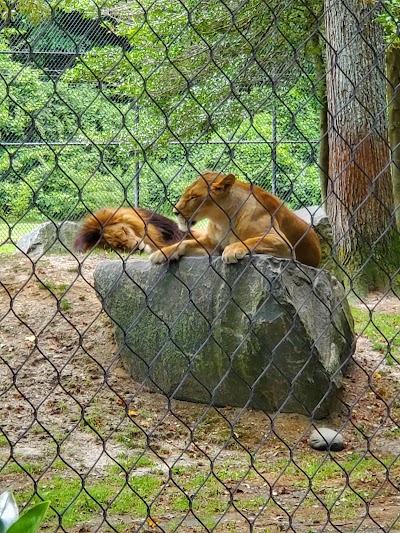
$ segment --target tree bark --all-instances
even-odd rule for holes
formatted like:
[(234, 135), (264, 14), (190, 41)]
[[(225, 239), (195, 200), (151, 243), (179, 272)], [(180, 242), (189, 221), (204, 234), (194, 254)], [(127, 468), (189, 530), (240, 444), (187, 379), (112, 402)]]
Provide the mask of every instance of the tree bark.
[(384, 42), (382, 28), (375, 21), (378, 12), (376, 3), (366, 3), (361, 0), (348, 0), (344, 3), (336, 0), (326, 0), (325, 12), (326, 22), (327, 54), (328, 135), (330, 157), (327, 196), (327, 212), (332, 225), (334, 241), (338, 255), (348, 279), (348, 285), (362, 292), (373, 289), (384, 290), (391, 284), (393, 275), (400, 263), (400, 248), (399, 235), (393, 224), (393, 192), (391, 179), (386, 112), (386, 84), (384, 58)]
[(329, 172), (329, 151), (328, 128), (328, 109), (326, 93), (325, 93), (320, 109), (320, 142), (318, 163), (319, 165), (319, 174), (321, 190), (321, 197), (322, 205), (326, 206)]
[(387, 67), (388, 89), (389, 117), (389, 140), (391, 149), (392, 177), (394, 201), (396, 225), (400, 233), (400, 49), (393, 46), (387, 51)]

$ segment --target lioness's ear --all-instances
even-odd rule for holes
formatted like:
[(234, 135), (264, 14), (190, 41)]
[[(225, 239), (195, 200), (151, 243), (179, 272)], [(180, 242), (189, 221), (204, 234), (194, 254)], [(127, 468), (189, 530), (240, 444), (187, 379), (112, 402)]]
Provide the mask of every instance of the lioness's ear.
[(216, 178), (211, 184), (211, 190), (214, 192), (228, 192), (233, 185), (236, 179), (234, 175), (233, 174), (229, 174), (227, 175), (221, 175)]

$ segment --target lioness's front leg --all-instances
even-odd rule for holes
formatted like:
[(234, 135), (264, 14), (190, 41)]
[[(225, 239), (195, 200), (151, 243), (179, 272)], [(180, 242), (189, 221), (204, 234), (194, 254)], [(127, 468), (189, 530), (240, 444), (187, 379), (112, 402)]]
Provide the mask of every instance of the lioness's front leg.
[(154, 264), (160, 264), (170, 260), (176, 260), (183, 256), (203, 256), (212, 254), (215, 250), (217, 243), (206, 235), (202, 235), (195, 239), (191, 239), (183, 240), (177, 244), (165, 247), (164, 247), (150, 255), (150, 261)]
[(236, 263), (246, 255), (251, 253), (266, 254), (287, 259), (295, 258), (294, 251), (284, 236), (274, 230), (270, 230), (268, 234), (248, 239), (241, 242), (234, 243), (225, 247), (222, 256), (223, 260), (227, 263)]

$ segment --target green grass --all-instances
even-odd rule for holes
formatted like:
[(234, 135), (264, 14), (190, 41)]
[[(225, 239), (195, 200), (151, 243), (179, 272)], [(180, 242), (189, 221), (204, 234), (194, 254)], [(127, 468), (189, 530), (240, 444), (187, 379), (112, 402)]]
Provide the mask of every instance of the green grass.
[(365, 477), (365, 472), (374, 472), (374, 476), (378, 472), (385, 473), (385, 467), (391, 464), (392, 458), (383, 459), (381, 456), (378, 460), (371, 457), (364, 457), (363, 454), (354, 453), (343, 457), (335, 457), (335, 461), (329, 460), (323, 461), (324, 456), (316, 456), (309, 454), (306, 455), (295, 463), (288, 464), (288, 460), (280, 460), (275, 463), (275, 472), (282, 472), (287, 465), (286, 475), (296, 476), (308, 479), (312, 478), (314, 483), (322, 485), (328, 479), (333, 479), (348, 475), (357, 480)]
[(61, 310), (65, 312), (71, 309), (72, 305), (68, 300), (64, 298), (64, 299), (61, 300), (60, 305)]
[(156, 463), (151, 459), (145, 455), (140, 456), (124, 453), (120, 453), (116, 459), (119, 464), (115, 464), (108, 468), (111, 474), (116, 474), (123, 475), (124, 471), (128, 471), (135, 468), (152, 468), (156, 466)]
[[(350, 455), (335, 456), (336, 461), (308, 451), (294, 463), (278, 459), (256, 465), (259, 470), (267, 466), (268, 483), (252, 469), (249, 473), (247, 465), (224, 465), (211, 476), (208, 464), (201, 469), (195, 465), (182, 465), (173, 468), (170, 474), (156, 470), (157, 464), (150, 456), (123, 452), (116, 457), (122, 468), (116, 464), (108, 466), (100, 477), (96, 474), (80, 475), (59, 459), (50, 466), (43, 460), (38, 464), (30, 462), (11, 463), (0, 473), (4, 478), (14, 472), (14, 484), (17, 502), (27, 502), (32, 496), (32, 481), (24, 471), (29, 472), (38, 485), (34, 500), (47, 499), (52, 503), (44, 525), (53, 528), (59, 517), (65, 531), (80, 524), (90, 524), (101, 520), (105, 512), (108, 521), (118, 531), (130, 531), (128, 524), (135, 520), (144, 520), (150, 515), (164, 522), (166, 515), (171, 526), (191, 509), (202, 522), (212, 527), (224, 511), (231, 505), (232, 495), (229, 489), (234, 481), (242, 481), (241, 490), (233, 495), (235, 506), (239, 511), (257, 513), (261, 508), (266, 515), (278, 512), (280, 499), (279, 486), (288, 487), (284, 495), (301, 490), (304, 494), (309, 491), (301, 504), (301, 508), (314, 515), (318, 497), (337, 519), (356, 517), (364, 505), (364, 499), (368, 501), (386, 479), (386, 466), (391, 468), (391, 478), (396, 479), (399, 467), (394, 461), (395, 457), (387, 457), (381, 462), (370, 456), (354, 453)], [(288, 512), (293, 512), (298, 504), (297, 496), (282, 502)], [(275, 494), (274, 498), (270, 497), (269, 485)]]
[(64, 295), (69, 287), (69, 285), (65, 283), (63, 283), (59, 284), (51, 280), (46, 280), (48, 281), (42, 281), (38, 282), (38, 286), (40, 289), (47, 290), (52, 293), (56, 296), (60, 297)]
[(396, 314), (392, 314), (382, 313), (375, 311), (371, 313), (366, 310), (362, 310), (357, 308), (351, 308), (355, 323), (355, 329), (358, 334), (366, 335), (371, 341), (374, 349), (386, 355), (386, 360), (389, 365), (400, 360), (400, 334), (399, 329), (400, 319), (400, 315)]
[[(84, 522), (91, 518), (93, 510), (98, 512), (107, 507), (107, 512), (112, 521), (112, 517), (117, 517), (121, 515), (128, 515), (134, 518), (141, 518), (147, 516), (147, 509), (148, 505), (156, 496), (162, 483), (162, 479), (148, 475), (130, 479), (129, 487), (125, 485), (125, 479), (119, 476), (107, 477), (106, 479), (87, 484), (86, 492), (78, 492), (81, 486), (81, 482), (75, 481), (70, 488), (70, 492), (67, 496), (68, 501), (56, 501), (55, 503), (59, 510), (63, 511), (69, 501), (79, 493), (79, 495), (76, 500), (65, 514), (63, 518), (63, 525), (68, 526), (80, 522)], [(40, 495), (46, 499), (51, 497), (51, 493), (57, 486), (53, 486), (51, 491)], [(63, 481), (61, 478), (58, 486), (62, 485)]]
[(9, 254), (13, 253), (16, 249), (16, 248), (14, 245), (10, 244), (2, 244), (4, 245), (0, 245), (0, 254)]
[(65, 295), (70, 285), (63, 283), (59, 284), (51, 280), (46, 280), (44, 281), (37, 281), (39, 289), (49, 291), (53, 295), (60, 299), (60, 309), (65, 312), (71, 310), (72, 306), (71, 302), (65, 297)]
[[(118, 475), (106, 476), (102, 479), (85, 480), (77, 475), (70, 477), (52, 472), (44, 475), (39, 481), (35, 501), (48, 500), (52, 503), (46, 518), (45, 525), (54, 524), (58, 516), (62, 516), (62, 526), (67, 529), (79, 523), (88, 523), (95, 517), (101, 517), (105, 509), (110, 521), (117, 520), (122, 514), (134, 518), (141, 518), (147, 515), (148, 504), (155, 498), (163, 481), (162, 477), (150, 476), (131, 477), (127, 486), (124, 478)], [(28, 501), (32, 493), (31, 486), (14, 490), (17, 502)]]
[(36, 475), (40, 474), (43, 470), (44, 464), (40, 462), (33, 463), (27, 462), (21, 463), (21, 465), (15, 462), (11, 461), (2, 471), (2, 475), (11, 474), (11, 473), (24, 474), (26, 472), (31, 475)]
[(125, 429), (118, 432), (116, 436), (116, 440), (129, 449), (130, 448), (135, 448), (145, 442), (145, 436), (142, 430), (135, 425)]

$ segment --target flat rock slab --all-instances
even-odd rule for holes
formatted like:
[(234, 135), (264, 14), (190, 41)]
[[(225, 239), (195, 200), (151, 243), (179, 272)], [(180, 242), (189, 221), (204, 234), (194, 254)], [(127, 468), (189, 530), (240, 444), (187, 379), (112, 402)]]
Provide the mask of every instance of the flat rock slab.
[(342, 381), (342, 372), (353, 353), (355, 344), (352, 319), (342, 286), (329, 272), (305, 266), (296, 262), (257, 255), (228, 266), (219, 258), (201, 258), (189, 257), (161, 266), (152, 266), (150, 262), (141, 260), (101, 262), (95, 270), (95, 287), (107, 313), (114, 322), (116, 339), (129, 372), (135, 380), (172, 398), (221, 406), (251, 406), (269, 412), (296, 412), (319, 418), (329, 414)]
[(17, 247), (23, 252), (35, 258), (39, 257), (47, 253), (66, 253), (74, 250), (73, 244), (79, 228), (79, 224), (71, 221), (66, 221), (62, 223), (48, 222), (40, 224), (33, 230), (22, 237), (17, 243)]

